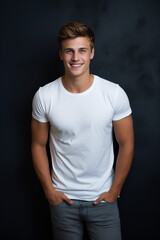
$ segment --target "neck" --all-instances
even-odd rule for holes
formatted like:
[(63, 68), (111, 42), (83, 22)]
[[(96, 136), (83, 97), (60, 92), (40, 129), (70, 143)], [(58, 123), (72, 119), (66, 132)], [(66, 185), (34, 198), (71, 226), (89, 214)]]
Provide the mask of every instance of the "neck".
[(80, 93), (85, 91), (89, 88), (90, 88), (92, 84), (94, 79), (93, 75), (89, 74), (91, 73), (86, 74), (83, 76), (74, 77), (70, 76), (66, 73), (65, 74), (62, 78), (62, 82), (64, 86), (69, 92), (76, 93)]

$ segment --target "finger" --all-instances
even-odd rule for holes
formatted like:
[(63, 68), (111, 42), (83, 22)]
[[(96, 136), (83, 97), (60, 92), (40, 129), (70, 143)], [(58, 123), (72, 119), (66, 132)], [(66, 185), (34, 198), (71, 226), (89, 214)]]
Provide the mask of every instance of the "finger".
[(67, 203), (71, 205), (72, 203), (73, 205), (73, 201), (67, 197), (67, 196), (63, 194), (63, 195), (62, 199), (67, 202)]
[(95, 206), (96, 205), (100, 203), (104, 198), (104, 196), (102, 194), (98, 199), (94, 201)]

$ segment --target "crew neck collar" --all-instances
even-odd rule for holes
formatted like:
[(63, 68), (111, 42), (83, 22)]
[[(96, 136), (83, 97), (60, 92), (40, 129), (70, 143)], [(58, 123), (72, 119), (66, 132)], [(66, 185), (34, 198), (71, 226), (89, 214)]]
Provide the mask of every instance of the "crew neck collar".
[(78, 96), (82, 96), (86, 95), (92, 91), (93, 91), (95, 84), (95, 80), (96, 76), (92, 74), (94, 78), (93, 81), (92, 85), (86, 90), (82, 92), (78, 93), (73, 93), (67, 90), (64, 86), (62, 81), (62, 77), (60, 77), (60, 84), (61, 88), (63, 91), (64, 92), (68, 95), (78, 97)]

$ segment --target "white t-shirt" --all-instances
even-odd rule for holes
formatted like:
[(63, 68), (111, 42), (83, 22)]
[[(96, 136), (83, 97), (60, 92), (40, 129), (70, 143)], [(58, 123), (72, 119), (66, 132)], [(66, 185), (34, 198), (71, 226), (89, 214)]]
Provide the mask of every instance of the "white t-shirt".
[(71, 93), (65, 89), (60, 78), (40, 88), (36, 93), (33, 100), (33, 108), (32, 117), (41, 122), (50, 122), (50, 147), (52, 163), (52, 181), (55, 189), (64, 193), (71, 199), (76, 199), (90, 201), (96, 200), (102, 192), (106, 192), (111, 188), (114, 173), (113, 169), (114, 155), (113, 150), (112, 127), (112, 121), (119, 120), (131, 114), (131, 110), (128, 98), (125, 92), (119, 85), (106, 80), (94, 75), (94, 80), (92, 86), (82, 93)]

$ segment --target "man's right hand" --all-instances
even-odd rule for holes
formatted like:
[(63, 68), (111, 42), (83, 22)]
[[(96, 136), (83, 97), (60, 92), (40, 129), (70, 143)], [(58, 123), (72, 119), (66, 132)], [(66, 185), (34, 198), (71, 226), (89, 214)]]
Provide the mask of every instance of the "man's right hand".
[(61, 203), (63, 201), (64, 201), (71, 205), (72, 203), (73, 205), (73, 201), (70, 199), (63, 193), (59, 191), (54, 190), (52, 191), (51, 191), (47, 193), (46, 192), (46, 196), (49, 202), (49, 204), (53, 205), (57, 205)]

